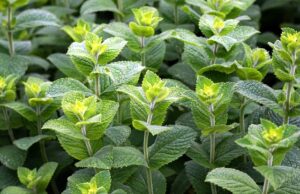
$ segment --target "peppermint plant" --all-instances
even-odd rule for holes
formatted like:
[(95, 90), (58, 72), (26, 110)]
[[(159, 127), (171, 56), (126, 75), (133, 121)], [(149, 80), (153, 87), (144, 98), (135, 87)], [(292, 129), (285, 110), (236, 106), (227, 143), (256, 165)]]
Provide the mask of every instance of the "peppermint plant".
[(280, 1), (258, 0), (70, 0), (0, 0), (0, 194), (164, 194), (168, 193), (177, 194), (195, 193), (200, 194), (300, 194), (299, 179), (300, 175), (299, 120), (300, 95), (299, 90), (299, 33), (296, 28), (300, 10), (296, 0)]
[[(248, 134), (244, 137), (237, 140), (237, 144), (247, 149), (255, 166), (255, 168), (265, 179), (261, 190), (249, 176), (236, 170), (223, 168), (217, 169), (208, 174), (206, 181), (214, 183), (234, 193), (241, 192), (244, 188), (249, 187), (249, 192), (267, 194), (270, 192), (270, 183), (272, 186), (274, 192), (280, 192), (281, 189), (279, 185), (286, 184), (284, 190), (293, 187), (292, 183), (289, 181), (293, 173), (286, 177), (281, 177), (284, 179), (275, 183), (275, 181), (271, 174), (274, 173), (278, 173), (278, 169), (287, 170), (287, 171), (292, 170), (290, 167), (280, 166), (286, 154), (294, 145), (298, 140), (300, 134), (298, 127), (291, 125), (285, 125), (278, 126), (270, 121), (263, 119), (261, 121), (261, 125), (250, 125)], [(241, 184), (239, 188), (232, 185)], [(238, 177), (244, 177), (244, 179), (240, 181)], [(228, 181), (232, 181), (231, 185)], [(219, 181), (215, 180), (219, 179)]]

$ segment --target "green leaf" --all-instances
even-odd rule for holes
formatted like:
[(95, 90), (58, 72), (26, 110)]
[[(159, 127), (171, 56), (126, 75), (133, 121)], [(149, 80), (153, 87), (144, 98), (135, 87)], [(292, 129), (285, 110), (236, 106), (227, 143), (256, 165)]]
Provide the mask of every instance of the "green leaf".
[[(132, 194), (135, 194), (148, 193), (147, 188), (146, 177), (146, 173), (145, 168), (141, 168), (137, 170), (135, 174), (134, 174), (126, 181), (126, 185), (130, 186), (130, 187), (132, 190)], [(153, 186), (153, 192), (156, 194), (165, 194), (166, 192), (166, 180), (163, 174), (159, 171), (154, 171), (152, 172)]]
[(21, 150), (16, 147), (12, 145), (10, 145), (6, 146), (0, 147), (0, 162), (5, 166), (13, 170), (16, 170), (19, 166), (23, 166), (24, 163), (26, 158), (26, 152), (22, 150)]
[(37, 172), (37, 175), (41, 177), (39, 180), (37, 187), (40, 191), (44, 191), (47, 187), (51, 180), (54, 174), (57, 167), (58, 167), (58, 163), (54, 162), (48, 162), (41, 166)]
[(96, 63), (96, 59), (88, 52), (85, 46), (85, 42), (77, 43), (79, 42), (73, 42), (69, 47), (67, 53), (68, 57), (69, 55), (71, 59), (78, 71), (82, 73), (83, 75), (88, 76), (93, 70)]
[(112, 151), (113, 147), (111, 146), (105, 146), (95, 153), (94, 156), (90, 157), (80, 161), (75, 164), (76, 167), (85, 168), (90, 168), (107, 169), (111, 169), (111, 168), (113, 164), (113, 153)]
[(69, 121), (65, 119), (53, 119), (55, 120), (50, 120), (45, 123), (42, 128), (43, 129), (49, 129), (54, 131), (57, 133), (63, 134), (79, 140), (86, 140), (88, 139), (84, 136), (82, 134), (79, 127), (76, 126), (76, 125)]
[(7, 187), (1, 191), (1, 194), (33, 194), (31, 190), (25, 188), (14, 186), (9, 186)]
[(202, 75), (204, 73), (211, 71), (215, 71), (224, 73), (229, 74), (233, 73), (235, 72), (237, 67), (235, 66), (237, 66), (236, 62), (230, 62), (226, 63), (218, 64), (214, 64), (201, 68), (197, 73), (197, 74)]
[(121, 189), (118, 189), (114, 191), (110, 194), (127, 194), (127, 192)]
[(49, 139), (54, 139), (54, 137), (49, 135), (36, 135), (38, 136), (28, 137), (21, 138), (19, 139), (14, 141), (13, 144), (20, 149), (26, 151), (34, 144), (42, 140)]
[[(67, 153), (74, 158), (78, 160), (82, 160), (86, 158), (90, 157), (89, 153), (88, 153), (86, 145), (84, 141), (77, 138), (74, 138), (70, 136), (59, 133), (57, 133), (57, 136), (60, 144)], [(97, 140), (93, 141), (91, 139), (90, 143), (92, 148), (92, 150), (94, 153), (102, 146), (102, 142), (101, 140)]]
[(147, 43), (151, 46), (147, 46), (145, 49), (145, 65), (150, 69), (158, 70), (162, 63), (165, 57), (166, 48), (166, 44), (162, 41), (155, 41)]
[(237, 28), (228, 34), (224, 36), (215, 35), (208, 39), (210, 40), (207, 40), (211, 43), (214, 42), (218, 43), (225, 47), (225, 48), (228, 52), (235, 44), (241, 43), (245, 41), (257, 33), (258, 33), (258, 31), (252, 27), (248, 26), (238, 26)]
[(67, 93), (73, 91), (77, 91), (82, 92), (87, 95), (93, 95), (93, 92), (89, 89), (83, 84), (79, 81), (71, 78), (62, 78), (53, 82), (49, 88), (47, 92), (47, 97), (61, 97), (65, 95)]
[(209, 153), (208, 153), (206, 148), (204, 144), (200, 144), (195, 142), (193, 142), (191, 146), (188, 150), (186, 154), (189, 158), (190, 158), (195, 162), (200, 165), (206, 168), (214, 168), (215, 166), (209, 162)]
[(190, 86), (191, 86), (195, 85), (196, 81), (196, 78), (195, 73), (191, 67), (183, 63), (176, 63), (176, 64), (172, 66), (168, 69), (168, 73), (173, 77), (176, 79), (177, 79)]
[(101, 115), (101, 121), (99, 122), (94, 123), (96, 124), (87, 125), (87, 134), (86, 136), (91, 140), (96, 140), (102, 137), (105, 132), (105, 131), (109, 126), (113, 120), (118, 110), (119, 105), (117, 102), (108, 100), (103, 100), (97, 103), (97, 111), (99, 111), (99, 115)]
[(107, 45), (107, 49), (104, 53), (103, 52), (99, 58), (98, 63), (101, 64), (105, 65), (106, 64), (109, 62), (113, 61), (120, 53), (127, 43), (128, 42), (119, 37), (112, 37), (107, 39), (102, 43), (105, 45)]
[(140, 151), (135, 148), (131, 147), (113, 147), (113, 167), (116, 168), (120, 168), (129, 166), (134, 165), (140, 165), (147, 166), (146, 162), (143, 155)]
[(262, 130), (263, 130), (261, 126), (254, 125), (250, 125), (248, 131), (249, 131), (247, 135), (246, 136), (242, 138), (237, 140), (236, 143), (240, 146), (248, 149), (249, 151), (249, 155), (250, 155), (253, 162), (256, 166), (259, 166), (267, 164), (267, 161), (270, 155), (270, 152), (265, 148), (264, 143), (262, 136)]
[(112, 63), (102, 67), (100, 67), (104, 74), (108, 76), (111, 81), (106, 85), (105, 86), (104, 91), (102, 91), (102, 93), (114, 91), (115, 90), (122, 85), (126, 84), (130, 84), (134, 85), (138, 82), (140, 75), (140, 74), (145, 67), (141, 66), (141, 62), (123, 61), (120, 61)]
[(252, 178), (246, 174), (240, 171), (234, 169), (228, 168), (219, 168), (212, 170), (207, 176), (205, 181), (208, 182), (212, 183), (225, 189), (228, 190), (234, 194), (242, 194), (240, 193), (247, 194), (261, 194), (262, 191), (260, 189)]
[(226, 134), (221, 134), (217, 135), (216, 142), (216, 149), (215, 160), (214, 164), (210, 164), (209, 160), (210, 144), (209, 138), (203, 139), (202, 144), (201, 144), (194, 142), (191, 147), (187, 152), (187, 155), (196, 162), (200, 165), (206, 168), (222, 167), (223, 166), (229, 165), (232, 160), (241, 156), (244, 152), (244, 150), (234, 142), (237, 138), (238, 137), (229, 133), (224, 133)]
[(241, 81), (236, 84), (236, 89), (235, 87), (236, 92), (244, 96), (257, 103), (262, 104), (272, 109), (279, 110), (277, 109), (281, 109), (281, 108), (277, 103), (276, 95), (274, 90), (268, 86), (260, 82), (254, 81)]
[(111, 0), (86, 0), (82, 5), (80, 11), (81, 15), (89, 14), (91, 13), (105, 11), (109, 11), (121, 14), (120, 12), (113, 1)]
[(270, 183), (274, 189), (274, 194), (296, 194), (300, 192), (300, 170), (291, 167), (283, 166), (275, 166), (271, 167), (265, 166), (261, 166), (259, 167), (255, 167), (255, 169), (267, 179)]
[(0, 106), (4, 106), (5, 107), (13, 110), (19, 114), (26, 119), (30, 121), (35, 121), (36, 119), (36, 114), (34, 110), (32, 108), (25, 104), (20, 102), (9, 102), (11, 103), (0, 104)]
[(81, 73), (77, 71), (74, 65), (70, 59), (69, 58), (69, 57), (64, 54), (56, 53), (56, 54), (49, 55), (47, 59), (53, 64), (54, 64), (56, 68), (57, 68), (63, 73), (67, 76), (71, 78), (73, 78), (81, 81), (85, 80), (85, 78)]
[(78, 189), (77, 185), (81, 183), (89, 182), (94, 175), (95, 175), (95, 171), (92, 169), (81, 169), (76, 171), (70, 176), (68, 178), (67, 188), (70, 190), (70, 194), (82, 194), (80, 190)]
[(27, 57), (19, 55), (16, 55), (12, 57), (4, 53), (0, 53), (0, 60), (1, 66), (0, 71), (0, 75), (9, 76), (7, 75), (13, 74), (20, 75), (20, 76), (24, 75), (28, 67), (29, 62), (30, 62)]
[(146, 122), (138, 120), (133, 120), (132, 125), (133, 123), (134, 128), (142, 131), (148, 130), (153, 136), (156, 135), (157, 135), (164, 132), (172, 129), (172, 127), (164, 126), (154, 125), (150, 125)]
[(101, 149), (93, 156), (83, 160), (77, 163), (76, 164), (77, 167), (85, 167), (102, 169), (121, 168), (131, 166), (147, 166), (146, 162), (143, 155), (140, 151), (135, 148), (131, 147), (118, 147), (106, 146)]
[[(170, 192), (173, 194), (182, 194), (188, 191), (191, 185), (189, 181), (185, 172), (185, 170), (181, 170), (178, 174), (175, 179), (172, 183), (171, 190)], [(168, 167), (166, 167), (166, 171), (169, 170), (170, 170), (170, 174), (172, 173), (172, 169), (168, 169)], [(165, 177), (171, 176), (168, 173), (167, 176), (164, 172)]]
[(205, 136), (208, 136), (209, 134), (216, 133), (224, 133), (229, 131), (237, 127), (239, 125), (236, 123), (234, 123), (230, 125), (216, 125), (212, 127), (205, 128), (202, 130), (202, 134)]
[(99, 187), (104, 187), (106, 191), (109, 191), (111, 186), (111, 176), (109, 171), (107, 170), (103, 171), (102, 171), (96, 174), (94, 177), (96, 180), (98, 188)]
[[(146, 98), (143, 90), (141, 87), (137, 87), (130, 85), (123, 85), (117, 90), (130, 96), (131, 101), (130, 102), (130, 107), (131, 115), (134, 120), (139, 120), (146, 121), (149, 113), (150, 109), (149, 103)], [(153, 113), (153, 118), (151, 124), (154, 125), (162, 125), (166, 116), (168, 107), (169, 107), (171, 103), (178, 99), (176, 98), (171, 98), (174, 96), (170, 95), (170, 98), (167, 97), (166, 99), (162, 101), (155, 104), (155, 107)], [(155, 80), (152, 80), (153, 83), (155, 83)]]
[(200, 47), (200, 48), (204, 46), (203, 43), (203, 39), (202, 39), (198, 37), (192, 32), (187, 30), (181, 29), (178, 29), (174, 30), (166, 31), (163, 33), (168, 34), (166, 33), (170, 34), (169, 37), (174, 38), (188, 44), (195, 46)]
[(168, 131), (157, 136), (157, 137), (154, 143), (150, 148), (149, 157), (149, 164), (152, 169), (157, 169), (175, 160), (184, 154), (191, 145), (194, 139), (196, 138), (197, 134), (194, 130), (188, 127), (182, 126), (178, 126), (174, 125), (172, 130)]
[(208, 170), (193, 161), (189, 161), (185, 163), (185, 168), (186, 174), (188, 178), (191, 183), (197, 194), (206, 194), (211, 192), (209, 184), (205, 183), (205, 178), (208, 172)]
[(242, 68), (238, 68), (236, 72), (239, 77), (244, 80), (254, 80), (261, 81), (263, 79), (263, 75), (257, 70), (254, 68), (248, 68), (244, 67)]
[(211, 58), (213, 58), (213, 55), (211, 50), (205, 40), (200, 38), (203, 43), (203, 45), (207, 45), (201, 47), (192, 45), (190, 44), (185, 44), (184, 47), (184, 51), (182, 55), (182, 60), (190, 66), (196, 72), (198, 72), (200, 69), (205, 67), (211, 63)]
[(262, 5), (261, 9), (264, 11), (265, 11), (276, 8), (280, 7), (284, 7), (283, 6), (292, 2), (292, 0), (280, 1), (282, 0), (266, 0)]
[(131, 50), (137, 53), (140, 51), (140, 42), (137, 36), (134, 35), (130, 28), (126, 24), (117, 22), (113, 22), (109, 24), (104, 28), (104, 30), (105, 32), (112, 35), (116, 37), (120, 37), (124, 39), (128, 42), (127, 45), (129, 48)]
[(16, 175), (15, 171), (9, 169), (4, 166), (1, 166), (0, 169), (0, 190), (4, 189), (11, 185), (17, 185), (19, 181)]
[(279, 80), (285, 82), (290, 82), (295, 80), (295, 77), (286, 72), (282, 70), (277, 68), (278, 69), (274, 69), (274, 73)]
[(43, 26), (55, 26), (59, 27), (59, 20), (55, 15), (50, 12), (44, 10), (38, 9), (27, 9), (19, 14), (16, 18), (17, 22), (16, 23), (15, 30), (23, 30), (27, 28), (33, 28)]
[(299, 169), (300, 165), (300, 148), (299, 148), (295, 146), (295, 147), (292, 148), (286, 155), (282, 163), (283, 166), (287, 166)]
[(130, 127), (123, 125), (125, 126), (117, 126), (109, 127), (105, 132), (105, 136), (109, 138), (114, 144), (118, 146), (121, 145), (126, 142), (127, 139), (129, 138), (131, 131)]

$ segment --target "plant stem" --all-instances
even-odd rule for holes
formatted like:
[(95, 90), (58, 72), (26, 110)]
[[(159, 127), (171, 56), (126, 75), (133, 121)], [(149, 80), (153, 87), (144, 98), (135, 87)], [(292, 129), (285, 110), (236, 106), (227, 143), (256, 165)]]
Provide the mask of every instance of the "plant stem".
[[(288, 83), (288, 87), (286, 92), (286, 96), (285, 109), (284, 108), (285, 112), (285, 116), (284, 119), (283, 124), (288, 124), (289, 122), (289, 117), (290, 107), (291, 95), (293, 87), (293, 81), (291, 81)], [(294, 63), (296, 62), (293, 62), (293, 66), (292, 64), (290, 71), (290, 75), (294, 76), (296, 71), (297, 66)]]
[[(144, 140), (143, 149), (145, 161), (146, 161), (149, 166), (149, 153), (148, 149), (149, 135), (149, 131), (146, 130), (144, 133)], [(146, 169), (147, 182), (148, 194), (154, 194), (153, 189), (152, 175), (151, 170), (148, 166)], [(150, 105), (150, 112), (147, 119), (147, 124), (151, 125), (152, 120), (153, 116), (153, 111), (155, 104), (155, 102), (152, 102)]]
[(4, 121), (5, 121), (7, 130), (8, 130), (8, 134), (10, 138), (10, 139), (12, 143), (15, 139), (15, 137), (13, 131), (11, 127), (9, 115), (8, 110), (7, 108), (3, 107), (2, 111), (3, 109)]
[(213, 57), (211, 63), (211, 64), (215, 64), (217, 57), (216, 55), (218, 50), (219, 45), (216, 43), (214, 45), (213, 53)]
[(245, 122), (245, 114), (246, 102), (246, 98), (244, 97), (242, 97), (242, 100), (240, 108), (239, 118), (240, 120), (239, 119), (240, 123), (240, 131), (244, 137), (245, 133), (246, 135)]
[[(247, 98), (243, 97), (242, 98), (240, 109), (239, 117), (240, 131), (243, 137), (244, 136), (246, 135), (245, 120), (245, 110), (247, 103), (246, 104), (246, 99)], [(245, 153), (243, 156), (243, 161), (245, 165), (247, 162), (247, 156)]]
[[(36, 108), (37, 124), (37, 129), (38, 135), (42, 135), (42, 126), (41, 111), (41, 107), (38, 105)], [(45, 141), (40, 139), (39, 144), (40, 149), (41, 157), (44, 163), (48, 162), (48, 159), (45, 147)]]
[(9, 52), (10, 56), (13, 56), (15, 53), (15, 51), (13, 39), (12, 25), (13, 11), (11, 6), (9, 6), (7, 10), (8, 17), (7, 26), (7, 35), (9, 47)]
[[(268, 194), (269, 188), (269, 182), (265, 177), (264, 181), (263, 190), (262, 194)], [(271, 155), (268, 159), (268, 165), (270, 168), (273, 164), (273, 157), (272, 152), (273, 152), (271, 149)]]
[[(117, 0), (117, 7), (120, 13), (121, 12), (122, 14), (123, 8), (123, 0)], [(120, 22), (122, 21), (122, 16), (120, 14), (116, 13), (115, 12), (116, 16), (116, 20)]]
[[(210, 136), (210, 163), (213, 164), (215, 159), (215, 133), (212, 133)], [(210, 117), (210, 126), (213, 127), (215, 126), (215, 117), (213, 111), (214, 113), (214, 106), (212, 103), (209, 107)]]
[(100, 97), (101, 92), (100, 79), (99, 74), (96, 74), (95, 77), (95, 93), (98, 98)]
[(176, 3), (174, 5), (174, 21), (176, 26), (177, 26), (179, 22), (178, 19), (178, 7)]
[[(41, 107), (38, 105), (36, 108), (37, 124), (37, 129), (38, 135), (42, 135), (42, 126), (41, 111)], [(45, 142), (44, 140), (40, 140), (39, 142), (40, 152), (43, 163), (47, 163), (49, 161), (48, 158), (47, 153), (45, 147)], [(59, 192), (56, 184), (54, 179), (52, 179), (50, 183), (52, 190), (54, 194), (59, 194)]]
[[(214, 133), (213, 132), (210, 136), (210, 164), (214, 164), (215, 160), (215, 155), (216, 139), (216, 134)], [(210, 117), (210, 126), (213, 127), (215, 126), (215, 121), (214, 110), (214, 106), (212, 103), (209, 107)], [(216, 186), (212, 183), (211, 184), (211, 188), (212, 194), (217, 194), (217, 190)]]
[(119, 104), (119, 108), (116, 115), (116, 119), (119, 125), (120, 124), (122, 123), (121, 106), (122, 104), (121, 100), (120, 95), (121, 94), (117, 93), (117, 100)]
[[(93, 152), (92, 147), (89, 140), (87, 139), (88, 140), (84, 140), (85, 145), (88, 153), (90, 155), (88, 156), (93, 156)], [(81, 131), (82, 135), (86, 137), (87, 133), (86, 132), (86, 127), (84, 124), (81, 129)]]
[(145, 44), (145, 37), (141, 37), (141, 56), (142, 66), (146, 66), (146, 58), (144, 57), (146, 57), (144, 52)]

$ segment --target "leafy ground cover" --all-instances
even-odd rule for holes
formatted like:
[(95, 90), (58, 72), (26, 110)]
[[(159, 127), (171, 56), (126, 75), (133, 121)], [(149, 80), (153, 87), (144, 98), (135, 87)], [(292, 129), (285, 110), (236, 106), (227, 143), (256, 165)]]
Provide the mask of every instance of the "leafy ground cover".
[(300, 95), (299, 91), (300, 61), (299, 0), (294, 0), (82, 0), (0, 0), (0, 9), (0, 189), (2, 194), (144, 194), (193, 194), (300, 194), (300, 158), (299, 137)]

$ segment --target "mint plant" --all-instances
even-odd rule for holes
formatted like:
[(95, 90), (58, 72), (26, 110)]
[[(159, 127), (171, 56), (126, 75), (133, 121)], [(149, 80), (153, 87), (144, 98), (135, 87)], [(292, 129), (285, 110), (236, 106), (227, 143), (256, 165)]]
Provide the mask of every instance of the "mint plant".
[(297, 30), (298, 6), (296, 0), (281, 1), (261, 0), (105, 0), (33, 0), (1, 0), (0, 5), (0, 122), (0, 194), (139, 194), (143, 193), (154, 194), (224, 194), (230, 193), (273, 194), (300, 194), (299, 179), (300, 175), (299, 166), (300, 153), (299, 142), (299, 76), (298, 59), (300, 36)]

